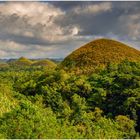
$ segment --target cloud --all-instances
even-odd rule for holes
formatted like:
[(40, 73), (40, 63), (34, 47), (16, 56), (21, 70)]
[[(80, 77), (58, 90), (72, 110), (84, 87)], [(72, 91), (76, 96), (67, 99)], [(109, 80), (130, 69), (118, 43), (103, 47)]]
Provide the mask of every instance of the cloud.
[[(8, 2), (10, 3), (6, 3), (0, 4), (0, 28), (2, 29), (3, 33), (8, 34), (18, 35), (26, 37), (32, 37), (44, 39), (47, 39), (47, 37), (55, 35), (62, 35), (63, 33), (63, 29), (58, 26), (58, 25), (54, 23), (54, 19), (58, 16), (61, 15), (65, 14), (64, 13), (61, 9), (57, 8), (50, 4), (46, 3), (45, 4), (37, 2)], [(48, 40), (50, 39), (49, 37)]]
[(0, 12), (5, 15), (11, 15), (15, 14), (21, 17), (26, 16), (30, 17), (29, 18), (28, 22), (33, 25), (37, 23), (47, 24), (51, 24), (53, 20), (53, 18), (59, 15), (64, 14), (64, 12), (58, 8), (53, 6), (53, 5), (46, 3), (45, 4), (40, 2), (41, 3), (37, 2), (9, 2), (1, 4), (0, 5)]
[(69, 2), (8, 2), (0, 3), (0, 57), (18, 57), (22, 56), (39, 57), (64, 57), (72, 51), (84, 44), (97, 38), (104, 37), (114, 38), (119, 40), (130, 44), (134, 44), (134, 47), (139, 48), (140, 30), (140, 2), (97, 2), (93, 1), (85, 2), (76, 2)]
[(1, 58), (6, 58), (10, 56), (12, 57), (16, 57), (18, 54), (20, 57), (21, 52), (22, 54), (26, 53), (27, 49), (26, 46), (24, 46), (20, 44), (15, 43), (15, 42), (7, 40), (8, 41), (4, 41), (0, 40), (0, 50)]
[(23, 56), (27, 57), (28, 58), (39, 58), (56, 57), (64, 57), (80, 46), (81, 46), (87, 42), (88, 42), (96, 38), (99, 38), (99, 36), (85, 36), (87, 37), (81, 36), (77, 36), (76, 38), (71, 36), (71, 38), (60, 44), (56, 44), (46, 45), (44, 47), (44, 44), (42, 45), (39, 44), (39, 45), (35, 43), (36, 44), (23, 44), (19, 43), (9, 40), (0, 40), (0, 58), (17, 58)]
[[(64, 15), (60, 15), (59, 17), (56, 17), (55, 22), (60, 26), (64, 28), (64, 27), (66, 28), (72, 25), (78, 26), (78, 34), (81, 35), (97, 35), (98, 32), (99, 34), (101, 30), (102, 33), (105, 31), (101, 29), (105, 29), (108, 30), (110, 26), (111, 23), (109, 21), (111, 20), (109, 19), (116, 20), (114, 16), (113, 18), (111, 11), (112, 11), (112, 3), (110, 2), (91, 2), (87, 4), (86, 5), (86, 1), (85, 4), (80, 4), (77, 6), (75, 6), (67, 11)], [(100, 28), (97, 27), (101, 26), (100, 27)], [(105, 19), (106, 18), (108, 19)], [(103, 26), (104, 25), (106, 26)]]
[(134, 14), (122, 15), (119, 19), (121, 25), (122, 23), (123, 33), (129, 35), (127, 36), (133, 40), (137, 40), (140, 39), (140, 14), (138, 13), (136, 14)]
[(83, 7), (79, 6), (75, 7), (72, 9), (75, 14), (81, 14), (79, 15), (86, 14), (95, 14), (95, 15), (103, 12), (110, 11), (112, 7), (112, 6), (111, 2), (102, 2), (104, 3), (95, 4), (87, 5), (81, 6)]
[[(66, 27), (72, 24), (74, 25), (78, 25), (80, 30), (79, 29), (78, 35), (87, 36), (94, 36), (92, 35), (99, 36), (108, 37), (112, 38), (117, 39), (124, 42), (130, 42), (137, 41), (137, 43), (135, 43), (134, 47), (139, 48), (139, 44), (138, 40), (140, 36), (139, 32), (140, 30), (140, 18), (139, 14), (140, 10), (140, 2), (99, 2), (93, 3), (95, 2), (91, 2), (87, 4), (79, 4), (79, 6), (75, 6), (69, 10), (66, 14), (61, 16), (58, 18), (56, 18), (56, 22), (62, 27)], [(60, 22), (63, 21), (65, 22)]]
[[(11, 40), (4, 41), (0, 40), (0, 53), (2, 58), (9, 58), (9, 56), (13, 58), (17, 58), (21, 56), (29, 57), (30, 55), (30, 58), (34, 58), (38, 57), (40, 58), (45, 57), (43, 58), (50, 57), (51, 52), (55, 50), (55, 47), (44, 47), (40, 45), (28, 45), (28, 46), (14, 42), (15, 41), (9, 41)], [(47, 55), (46, 53), (47, 51)]]
[(58, 8), (48, 3), (42, 4), (44, 3), (34, 2), (12, 2), (8, 3), (5, 3), (0, 5), (0, 29), (2, 29), (0, 35), (1, 39), (5, 37), (5, 39), (9, 39), (9, 38), (19, 43), (25, 44), (29, 43), (30, 44), (47, 45), (52, 43), (53, 44), (64, 42), (70, 38), (74, 35), (78, 34), (79, 30), (80, 30), (78, 26), (74, 25), (70, 25), (66, 27), (63, 28), (63, 27), (56, 23), (55, 19), (60, 17), (61, 16), (65, 15), (65, 12)]

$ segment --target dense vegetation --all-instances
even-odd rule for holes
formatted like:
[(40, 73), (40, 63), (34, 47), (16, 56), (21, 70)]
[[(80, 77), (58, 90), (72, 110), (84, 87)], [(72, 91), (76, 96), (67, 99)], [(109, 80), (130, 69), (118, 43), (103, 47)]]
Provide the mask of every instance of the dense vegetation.
[(139, 138), (140, 130), (140, 62), (132, 62), (125, 60), (117, 64), (108, 64), (105, 69), (101, 69), (88, 75), (75, 75), (75, 71), (69, 73), (62, 69), (58, 69), (41, 66), (40, 67), (36, 66), (26, 65), (24, 67), (11, 65), (9, 66), (4, 66), (0, 67), (0, 138), (56, 138), (104, 138), (108, 139), (123, 138), (131, 139)]
[(139, 51), (124, 44), (120, 42), (114, 40), (106, 39), (97, 39), (99, 40), (95, 40), (81, 47), (73, 52), (68, 56), (65, 58), (61, 65), (62, 68), (69, 71), (74, 71), (78, 74), (84, 73), (87, 74), (91, 73), (94, 71), (98, 71), (98, 70), (103, 68), (110, 63), (119, 63), (123, 60), (126, 59), (130, 61), (140, 61), (140, 51)]

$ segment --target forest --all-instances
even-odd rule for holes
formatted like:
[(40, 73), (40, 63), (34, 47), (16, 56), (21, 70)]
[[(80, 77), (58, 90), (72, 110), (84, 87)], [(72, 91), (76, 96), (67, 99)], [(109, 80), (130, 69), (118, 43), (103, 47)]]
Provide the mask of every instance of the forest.
[(7, 139), (37, 139), (52, 138), (63, 139), (67, 138), (90, 139), (139, 139), (140, 129), (140, 63), (125, 60), (117, 64), (110, 63), (103, 69), (98, 69), (98, 71), (88, 74), (82, 74), (78, 75), (73, 72), (69, 72), (57, 66), (56, 67), (38, 66), (36, 65), (32, 66), (28, 65), (20, 66), (14, 64), (9, 66), (0, 66), (0, 138)]

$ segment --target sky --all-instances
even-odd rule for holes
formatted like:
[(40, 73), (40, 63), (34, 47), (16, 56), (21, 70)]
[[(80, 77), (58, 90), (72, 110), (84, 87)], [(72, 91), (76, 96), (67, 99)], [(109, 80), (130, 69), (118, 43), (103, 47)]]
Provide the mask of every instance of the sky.
[(90, 41), (100, 38), (109, 38), (118, 40), (123, 42), (139, 50), (140, 50), (140, 1), (131, 2), (129, 1), (125, 2), (121, 1), (116, 2), (114, 1), (110, 2), (88, 1), (61, 1), (39, 2), (16, 2), (1, 2), (0, 5), (0, 58), (18, 58), (22, 56), (29, 58), (63, 58), (69, 54), (76, 49)]

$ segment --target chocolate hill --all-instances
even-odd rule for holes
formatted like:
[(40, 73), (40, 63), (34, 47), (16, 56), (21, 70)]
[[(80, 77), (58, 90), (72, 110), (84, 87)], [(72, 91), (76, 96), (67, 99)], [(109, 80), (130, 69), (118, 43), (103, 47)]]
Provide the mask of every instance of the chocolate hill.
[(133, 48), (125, 44), (114, 40), (108, 39), (98, 39), (88, 43), (85, 45), (74, 51), (64, 59), (60, 65), (60, 67), (70, 71), (77, 71), (77, 73), (89, 73), (94, 71), (98, 68), (105, 67), (107, 64), (112, 63), (118, 63), (126, 59), (130, 61), (140, 61), (140, 51)]

